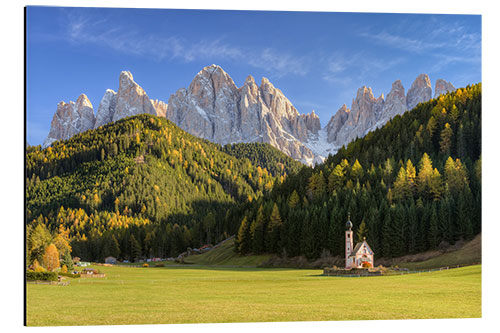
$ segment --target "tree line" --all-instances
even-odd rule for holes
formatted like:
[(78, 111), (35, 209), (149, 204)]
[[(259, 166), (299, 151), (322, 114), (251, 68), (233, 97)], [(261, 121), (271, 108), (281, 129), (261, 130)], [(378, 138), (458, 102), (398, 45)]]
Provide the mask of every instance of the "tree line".
[[(31, 147), (27, 149), (26, 164), (27, 174), (26, 185), (28, 225), (44, 225), (52, 232), (62, 226), (68, 230), (74, 254), (89, 260), (100, 260), (110, 253), (117, 254), (119, 258), (135, 259), (152, 255), (164, 257), (177, 254), (189, 247), (195, 247), (220, 240), (237, 231), (239, 224), (238, 216), (241, 206), (271, 191), (274, 184), (283, 181), (288, 173), (293, 173), (298, 166), (297, 162), (265, 144), (255, 144), (248, 148), (239, 147), (252, 156), (262, 155), (263, 150), (270, 156), (268, 160), (252, 161), (234, 151), (229, 154), (220, 146), (190, 135), (166, 119), (148, 115), (141, 115), (122, 120), (75, 136), (69, 140), (56, 142), (50, 148)], [(283, 167), (277, 168), (272, 164), (273, 171), (269, 172), (267, 168), (274, 162), (280, 162)]]
[(325, 163), (314, 168), (304, 168), (294, 175), (289, 176), (283, 183), (275, 185), (271, 193), (252, 203), (242, 218), (237, 238), (237, 248), (240, 253), (273, 253), (290, 256), (303, 255), (311, 259), (326, 255), (336, 255), (343, 256), (345, 223), (350, 212), (358, 242), (365, 237), (377, 255), (383, 257), (395, 257), (424, 251), (471, 238), (481, 231), (481, 84), (476, 84), (456, 91), (419, 105), (414, 109), (394, 118), (383, 127), (341, 148), (337, 154), (326, 159)]
[[(87, 260), (102, 260), (109, 255), (122, 259), (136, 260), (140, 258), (174, 256), (188, 248), (219, 241), (230, 235), (237, 234), (237, 251), (242, 254), (255, 253), (273, 253), (289, 256), (304, 255), (311, 259), (326, 255), (343, 255), (345, 222), (349, 211), (358, 240), (365, 236), (377, 256), (391, 257), (433, 249), (441, 245), (471, 238), (481, 230), (481, 84), (464, 88), (419, 105), (415, 109), (393, 119), (381, 128), (351, 143), (313, 168), (300, 165), (271, 146), (262, 144), (241, 144), (222, 146), (191, 136), (166, 119), (148, 115), (131, 117), (75, 136), (69, 140), (55, 142), (50, 148), (28, 147), (26, 156), (27, 236), (47, 240), (29, 248), (28, 263), (43, 260), (43, 253), (63, 230), (72, 254)], [(61, 258), (67, 251), (58, 251)]]

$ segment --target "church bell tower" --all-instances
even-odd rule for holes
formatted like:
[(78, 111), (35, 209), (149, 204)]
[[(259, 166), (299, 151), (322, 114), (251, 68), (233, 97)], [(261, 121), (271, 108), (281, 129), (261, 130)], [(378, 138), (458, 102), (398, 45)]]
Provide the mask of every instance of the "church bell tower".
[(346, 223), (346, 227), (347, 229), (345, 235), (346, 235), (345, 244), (345, 268), (348, 269), (352, 268), (352, 261), (349, 257), (353, 250), (353, 233), (352, 229), (353, 225), (351, 221), (350, 220), (350, 213), (348, 213), (348, 220)]

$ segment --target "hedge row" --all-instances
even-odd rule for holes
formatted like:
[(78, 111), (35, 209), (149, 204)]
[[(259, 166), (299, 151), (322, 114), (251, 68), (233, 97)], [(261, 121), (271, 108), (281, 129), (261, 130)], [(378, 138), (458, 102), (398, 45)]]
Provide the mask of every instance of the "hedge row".
[(26, 278), (27, 276), (27, 281), (35, 281), (39, 280), (44, 281), (57, 281), (59, 275), (55, 272), (43, 272), (27, 271)]

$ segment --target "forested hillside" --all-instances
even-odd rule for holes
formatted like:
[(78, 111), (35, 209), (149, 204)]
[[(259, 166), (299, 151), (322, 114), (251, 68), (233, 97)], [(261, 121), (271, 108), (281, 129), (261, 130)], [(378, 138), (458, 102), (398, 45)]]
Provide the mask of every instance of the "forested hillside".
[[(28, 147), (26, 159), (27, 177), (28, 263), (40, 257), (49, 238), (58, 236), (72, 247), (74, 255), (90, 260), (100, 260), (109, 255), (125, 259), (132, 259), (149, 256), (165, 257), (178, 254), (187, 248), (217, 241), (238, 231), (242, 206), (269, 192), (275, 183), (283, 181), (284, 177), (298, 169), (297, 163), (268, 145), (238, 145), (238, 151), (211, 143), (188, 134), (166, 119), (148, 115), (140, 115), (79, 134), (66, 141), (58, 141), (48, 148)], [(261, 150), (273, 158), (267, 159), (252, 157), (262, 155)], [(251, 157), (253, 164), (246, 156)]]
[(297, 173), (304, 165), (296, 160), (292, 159), (282, 152), (269, 144), (259, 143), (239, 143), (235, 144), (230, 144), (223, 146), (222, 151), (238, 158), (247, 158), (255, 165), (265, 167), (272, 175), (276, 176), (291, 173)]
[(52, 242), (62, 255), (66, 257), (72, 248), (72, 255), (88, 260), (101, 260), (108, 255), (131, 260), (147, 257), (165, 257), (179, 254), (187, 248), (217, 241), (237, 233), (237, 250), (243, 254), (273, 253), (290, 256), (304, 255), (311, 259), (326, 255), (343, 255), (345, 222), (350, 211), (357, 241), (365, 237), (378, 257), (394, 257), (423, 251), (472, 237), (481, 231), (481, 84), (464, 88), (422, 104), (401, 116), (397, 116), (383, 127), (353, 142), (315, 168), (302, 166), (269, 145), (253, 144), (217, 145), (188, 134), (166, 119), (148, 115), (135, 116), (77, 135), (66, 141), (59, 141), (46, 149), (29, 146), (26, 154), (27, 190), (27, 262), (42, 261), (44, 249)]
[(242, 218), (237, 238), (237, 245), (240, 253), (275, 253), (290, 256), (304, 255), (310, 258), (317, 258), (323, 255), (344, 255), (344, 234), (348, 211), (354, 226), (356, 242), (365, 237), (378, 257), (395, 257), (410, 253), (420, 252), (462, 239), (470, 239), (481, 231), (481, 83), (453, 92), (419, 105), (401, 116), (397, 116), (383, 127), (349, 144), (316, 168), (302, 168), (298, 174), (289, 176), (282, 184), (276, 184), (270, 194), (253, 202)]

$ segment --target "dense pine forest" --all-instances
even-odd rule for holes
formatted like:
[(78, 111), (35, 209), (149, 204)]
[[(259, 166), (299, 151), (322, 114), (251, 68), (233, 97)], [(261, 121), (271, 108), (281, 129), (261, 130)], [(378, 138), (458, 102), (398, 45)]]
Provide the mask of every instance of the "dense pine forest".
[(215, 242), (236, 233), (240, 224), (241, 207), (271, 191), (275, 183), (282, 182), (288, 173), (296, 172), (302, 165), (267, 144), (251, 144), (247, 149), (244, 144), (223, 147), (195, 137), (183, 131), (166, 119), (147, 115), (139, 115), (80, 134), (66, 141), (57, 142), (43, 151), (39, 146), (27, 148), (26, 163), (27, 182), (28, 262), (41, 258), (44, 248), (58, 237), (65, 240), (59, 248), (61, 256), (71, 248), (73, 255), (90, 260), (101, 260), (109, 255), (128, 260), (151, 256), (165, 257), (179, 254), (187, 248)]
[(345, 224), (349, 211), (355, 232), (355, 242), (365, 237), (378, 257), (395, 257), (427, 250), (462, 240), (468, 240), (481, 231), (481, 84), (476, 84), (421, 104), (414, 109), (394, 118), (383, 127), (353, 142), (315, 168), (304, 168), (273, 188), (271, 194), (253, 202), (242, 218), (237, 237), (237, 244), (239, 253), (273, 253), (289, 256), (303, 255), (310, 259), (328, 255), (344, 256), (344, 238)]
[(269, 145), (252, 143), (221, 146), (188, 134), (166, 119), (148, 115), (134, 116), (75, 136), (69, 140), (55, 142), (50, 148), (28, 147), (26, 155), (27, 262), (41, 261), (46, 247), (53, 242), (62, 257), (78, 256), (86, 260), (101, 260), (110, 255), (121, 259), (136, 260), (140, 258), (176, 256), (187, 248), (215, 242), (237, 234), (237, 251), (242, 254), (272, 253), (289, 256), (303, 255), (311, 259), (326, 255), (343, 255), (345, 222), (350, 211), (357, 241), (365, 237), (378, 257), (394, 257), (423, 251), (470, 238), (481, 231), (481, 83), (460, 89), (422, 104), (401, 116), (397, 116), (380, 129), (352, 142), (322, 164), (312, 168), (303, 166)]

